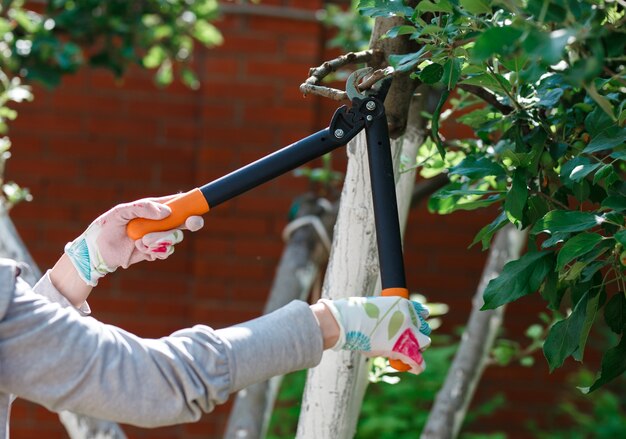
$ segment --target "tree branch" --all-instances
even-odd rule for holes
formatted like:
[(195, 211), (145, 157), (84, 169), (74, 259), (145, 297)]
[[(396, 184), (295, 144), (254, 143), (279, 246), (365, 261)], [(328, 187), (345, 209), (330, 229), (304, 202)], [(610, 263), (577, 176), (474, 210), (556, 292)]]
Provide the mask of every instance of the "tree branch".
[(305, 95), (312, 94), (340, 101), (348, 99), (345, 91), (319, 85), (326, 76), (350, 64), (366, 63), (382, 55), (380, 52), (372, 50), (357, 52), (351, 52), (326, 62), (315, 68), (310, 69), (309, 73), (309, 77), (300, 87), (300, 91)]
[(484, 291), (490, 280), (496, 277), (508, 261), (519, 258), (526, 234), (509, 225), (499, 231), (491, 246), (489, 256), (472, 302), (472, 311), (460, 345), (443, 385), (437, 396), (426, 425), (421, 435), (421, 439), (452, 439), (457, 437), (467, 410), (484, 369), (498, 329), (503, 319), (504, 307), (493, 310), (481, 311)]
[(486, 102), (491, 105), (505, 115), (510, 114), (513, 110), (513, 108), (498, 101), (496, 96), (485, 89), (479, 86), (472, 85), (466, 84), (459, 84), (458, 87), (478, 97)]

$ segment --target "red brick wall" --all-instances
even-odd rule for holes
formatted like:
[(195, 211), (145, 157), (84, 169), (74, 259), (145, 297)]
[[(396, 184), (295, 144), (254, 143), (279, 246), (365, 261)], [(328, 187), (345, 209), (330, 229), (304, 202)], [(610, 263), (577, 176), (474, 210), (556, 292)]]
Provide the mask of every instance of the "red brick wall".
[[(298, 88), (311, 67), (323, 62), (325, 30), (315, 22), (230, 14), (218, 24), (225, 37), (225, 45), (213, 50), (199, 50), (197, 60), (203, 87), (196, 93), (176, 84), (165, 90), (156, 90), (148, 73), (134, 69), (123, 81), (117, 81), (108, 73), (90, 70), (66, 79), (54, 92), (35, 88), (36, 101), (19, 107), (20, 116), (12, 126), (13, 153), (6, 176), (31, 189), (35, 200), (17, 206), (11, 214), (40, 267), (50, 267), (60, 255), (64, 244), (79, 234), (93, 218), (113, 205), (145, 196), (170, 194), (196, 187), (327, 125), (330, 105), (313, 97), (303, 98)], [(217, 208), (208, 215), (204, 231), (187, 237), (173, 258), (161, 262), (141, 265), (105, 278), (89, 300), (96, 317), (146, 337), (158, 337), (197, 322), (223, 327), (260, 315), (283, 244), (280, 237), (292, 198), (307, 190), (307, 181), (286, 175)], [(407, 268), (410, 286), (435, 300), (449, 303), (452, 309), (443, 329), (448, 330), (463, 323), (486, 256), (477, 249), (465, 250), (482, 223), (490, 219), (491, 214), (457, 214), (444, 217), (430, 216), (423, 207), (412, 212), (406, 238)], [(14, 405), (12, 425), (13, 438), (60, 438), (66, 436), (56, 416), (23, 400)], [(492, 371), (481, 387), (480, 398), (496, 390), (514, 392), (509, 417), (539, 390), (528, 385), (529, 380), (544, 379), (544, 364), (531, 371)], [(124, 427), (131, 438), (183, 438), (220, 437), (229, 410), (228, 404), (194, 424), (151, 430)], [(509, 325), (520, 333), (533, 315), (510, 310)], [(295, 8), (315, 10), (322, 1), (268, 2), (263, 4), (287, 4)], [(510, 418), (495, 418), (494, 427), (521, 426), (526, 412), (515, 425)], [(532, 301), (523, 301), (521, 311), (537, 307)]]

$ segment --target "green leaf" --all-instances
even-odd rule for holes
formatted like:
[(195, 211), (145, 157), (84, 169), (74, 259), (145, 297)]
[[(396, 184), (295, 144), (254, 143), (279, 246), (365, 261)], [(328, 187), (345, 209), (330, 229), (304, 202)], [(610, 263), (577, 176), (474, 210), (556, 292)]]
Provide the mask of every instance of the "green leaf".
[(434, 84), (440, 81), (443, 75), (444, 70), (442, 65), (437, 63), (432, 63), (424, 68), (418, 75), (421, 81), (427, 84)]
[(4, 18), (0, 18), (0, 34), (4, 35), (12, 31), (13, 26), (10, 21)]
[(195, 24), (193, 31), (193, 35), (196, 39), (202, 43), (207, 46), (212, 46), (219, 45), (223, 43), (223, 39), (222, 35), (218, 29), (213, 25), (203, 20), (198, 20)]
[(422, 0), (417, 4), (416, 10), (420, 12), (435, 12), (452, 13), (453, 11), (451, 3), (447, 0), (441, 0), (433, 2), (426, 0)]
[(546, 33), (535, 30), (530, 31), (523, 42), (523, 46), (526, 52), (540, 59), (549, 65), (557, 64), (562, 58), (564, 54), (564, 50), (569, 40), (577, 33), (573, 30), (565, 29), (559, 29), (549, 33)]
[[(575, 360), (579, 361), (583, 361), (584, 353), (585, 348), (590, 331), (595, 319), (599, 306), (601, 295), (600, 293), (595, 293), (588, 298), (584, 312), (585, 314), (585, 318), (580, 333), (579, 342), (578, 346), (572, 355)], [(591, 292), (587, 293), (591, 295)]]
[(567, 281), (575, 281), (581, 276), (582, 272), (587, 266), (587, 264), (583, 262), (579, 261), (575, 262), (565, 274), (564, 280)]
[(439, 119), (444, 105), (450, 93), (450, 90), (444, 90), (441, 95), (440, 99), (433, 113), (433, 117), (431, 123), (431, 129), (437, 149), (442, 159), (445, 159), (446, 152), (441, 139), (439, 132)]
[(493, 74), (487, 73), (477, 75), (472, 76), (459, 83), (461, 84), (474, 85), (489, 89), (494, 92), (502, 95), (506, 94), (508, 90), (505, 90), (505, 87), (511, 88), (512, 87), (509, 81), (503, 76), (496, 73), (497, 79)]
[(504, 208), (509, 221), (517, 226), (521, 226), (524, 210), (528, 197), (528, 191), (526, 179), (526, 172), (524, 168), (515, 169), (511, 188), (507, 194)]
[(607, 325), (612, 331), (618, 334), (623, 334), (626, 330), (626, 299), (625, 292), (619, 290), (606, 304), (604, 308), (604, 318)]
[(563, 296), (565, 291), (564, 288), (560, 288), (558, 280), (558, 273), (552, 270), (548, 274), (544, 283), (541, 287), (541, 295), (548, 303), (548, 308), (554, 310), (558, 310)]
[(612, 195), (602, 200), (601, 207), (605, 209), (611, 209), (622, 212), (622, 211), (626, 210), (626, 197), (618, 195)]
[(595, 137), (599, 134), (606, 130), (616, 126), (614, 121), (598, 106), (595, 106), (593, 110), (586, 117), (584, 123), (586, 132), (593, 137)]
[(591, 154), (613, 148), (624, 143), (626, 140), (626, 127), (618, 129), (614, 127), (606, 130), (596, 135), (582, 152), (587, 154)]
[(599, 225), (605, 221), (603, 217), (590, 212), (586, 212), (559, 210), (555, 210), (548, 213), (539, 221), (535, 225), (530, 232), (536, 234), (544, 232), (549, 233), (553, 235), (557, 233), (571, 233), (583, 231)]
[(556, 270), (561, 271), (570, 262), (579, 257), (593, 250), (597, 244), (598, 244), (603, 240), (603, 236), (596, 233), (582, 233), (577, 235), (566, 241), (566, 242), (558, 253)]
[(491, 223), (483, 227), (477, 234), (472, 242), (469, 247), (473, 247), (476, 243), (481, 242), (482, 244), (482, 250), (486, 250), (489, 246), (491, 239), (496, 232), (507, 224), (509, 223), (506, 212), (502, 211)]
[(592, 392), (622, 374), (626, 371), (626, 338), (623, 335), (618, 345), (608, 350), (603, 357), (602, 361), (600, 378), (598, 378), (590, 388), (582, 389), (584, 393)]
[(507, 55), (513, 53), (517, 45), (517, 41), (522, 35), (523, 31), (519, 29), (508, 26), (498, 27), (489, 28), (478, 37), (471, 53), (472, 57), (478, 61), (484, 60), (495, 54)]
[(199, 89), (200, 85), (200, 83), (194, 71), (188, 68), (186, 68), (182, 70), (181, 74), (181, 78), (184, 84), (188, 86), (190, 89), (195, 90)]
[(599, 93), (597, 90), (594, 81), (584, 86), (586, 90), (589, 95), (598, 105), (611, 119), (611, 120), (616, 121), (614, 114), (613, 106), (607, 98)]
[[(619, 150), (621, 151), (616, 151), (610, 154), (611, 159), (612, 158), (626, 161), (626, 150)], [(626, 110), (624, 113), (626, 114)]]
[(142, 62), (145, 67), (149, 69), (155, 68), (161, 65), (161, 64), (167, 57), (166, 52), (162, 46), (157, 45), (150, 48), (148, 52), (143, 58)]
[(517, 352), (516, 347), (510, 344), (501, 344), (494, 347), (492, 351), (492, 355), (497, 362), (500, 366), (504, 366), (508, 365)]
[(389, 321), (388, 328), (388, 339), (391, 340), (395, 336), (402, 325), (404, 321), (404, 315), (400, 310), (396, 310), (391, 317)]
[(396, 26), (387, 31), (386, 36), (390, 38), (394, 38), (398, 36), (404, 35), (411, 34), (417, 31), (417, 30), (414, 26), (406, 25), (399, 25), (401, 26)]
[(564, 92), (564, 90), (560, 88), (549, 89), (545, 94), (538, 95), (539, 99), (538, 105), (545, 108), (551, 108), (557, 105), (561, 98)]
[(357, 7), (360, 13), (366, 16), (377, 17), (405, 16), (410, 17), (414, 12), (413, 8), (404, 5), (404, 2), (400, 0), (360, 0)]
[(574, 182), (578, 182), (597, 169), (603, 164), (598, 162), (592, 162), (588, 157), (575, 157), (575, 158), (567, 162), (561, 167), (560, 178), (566, 185)]
[(402, 72), (408, 71), (412, 70), (419, 61), (421, 57), (424, 50), (424, 46), (418, 51), (413, 53), (397, 55), (393, 54), (389, 56), (389, 63), (393, 66), (395, 70)]
[(371, 318), (376, 319), (380, 316), (380, 311), (378, 307), (374, 304), (369, 302), (365, 302), (367, 303), (364, 303), (364, 307), (366, 314)]
[(484, 156), (471, 155), (462, 160), (460, 163), (450, 169), (450, 173), (456, 175), (461, 175), (473, 179), (479, 179), (488, 176), (504, 176), (506, 172), (503, 167)]
[(548, 362), (551, 372), (562, 365), (566, 358), (574, 353), (579, 346), (582, 331), (585, 319), (589, 291), (578, 302), (570, 316), (556, 323), (551, 327), (544, 343), (543, 349), (544, 355)]
[(457, 58), (451, 58), (443, 65), (443, 71), (442, 82), (447, 86), (448, 90), (452, 90), (456, 85), (458, 81), (461, 71), (461, 60)]
[(619, 232), (615, 233), (614, 237), (616, 241), (620, 243), (623, 247), (626, 247), (626, 230), (620, 230)]
[(603, 179), (609, 176), (610, 175), (615, 173), (612, 165), (610, 164), (603, 164), (597, 171), (594, 176), (593, 180), (593, 184), (596, 184)]
[(460, 3), (463, 8), (472, 14), (478, 15), (481, 14), (486, 14), (491, 13), (491, 3), (487, 0), (461, 0)]
[(490, 281), (483, 294), (484, 300), (483, 310), (488, 309), (493, 309), (516, 300), (537, 290), (553, 266), (553, 256), (552, 252), (531, 252), (527, 253), (517, 260), (507, 263), (498, 277)]
[(173, 80), (173, 71), (172, 64), (170, 59), (165, 59), (157, 71), (155, 78), (157, 85), (162, 86), (166, 86), (170, 84)]

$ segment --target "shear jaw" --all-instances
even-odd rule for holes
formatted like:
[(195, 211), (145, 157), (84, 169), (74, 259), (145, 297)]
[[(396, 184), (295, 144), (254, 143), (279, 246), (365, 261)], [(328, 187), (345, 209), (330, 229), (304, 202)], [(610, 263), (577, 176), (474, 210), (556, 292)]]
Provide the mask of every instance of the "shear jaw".
[[(374, 71), (374, 69), (370, 67), (366, 67), (357, 70), (350, 74), (346, 83), (346, 93), (349, 99), (354, 102), (355, 98), (362, 100), (371, 97), (376, 97), (384, 99), (384, 96), (380, 96), (381, 92), (386, 88), (382, 85), (389, 82), (389, 75), (394, 71), (389, 68), (387, 69)], [(361, 91), (359, 85), (367, 78), (372, 75), (376, 75), (379, 79), (368, 89)]]
[(373, 68), (369, 67), (365, 67), (357, 70), (351, 73), (348, 78), (346, 84), (346, 93), (349, 99), (353, 102), (355, 98), (364, 99), (368, 97), (368, 96), (372, 94), (372, 89), (361, 92), (358, 87), (362, 80), (373, 72)]

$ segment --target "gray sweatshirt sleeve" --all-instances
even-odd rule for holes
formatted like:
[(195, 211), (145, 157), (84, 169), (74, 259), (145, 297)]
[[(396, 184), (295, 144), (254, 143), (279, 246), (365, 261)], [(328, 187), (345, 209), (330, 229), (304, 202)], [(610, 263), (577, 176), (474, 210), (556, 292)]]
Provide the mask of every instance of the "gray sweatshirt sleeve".
[[(316, 320), (306, 303), (296, 301), (273, 313), (239, 325), (216, 331), (201, 324), (160, 339), (142, 339), (119, 328), (104, 324), (90, 317), (83, 317), (76, 310), (62, 307), (33, 292), (19, 277), (6, 308), (0, 315), (0, 392), (11, 393), (41, 404), (54, 411), (66, 410), (138, 426), (153, 427), (197, 420), (203, 412), (210, 412), (216, 404), (224, 403), (230, 393), (271, 376), (313, 366), (320, 362), (322, 351), (322, 336)], [(7, 284), (0, 287), (0, 302), (6, 301)], [(54, 288), (50, 285), (39, 285), (39, 289)]]

